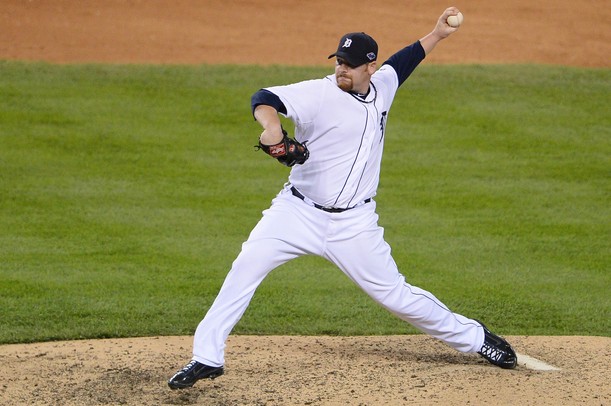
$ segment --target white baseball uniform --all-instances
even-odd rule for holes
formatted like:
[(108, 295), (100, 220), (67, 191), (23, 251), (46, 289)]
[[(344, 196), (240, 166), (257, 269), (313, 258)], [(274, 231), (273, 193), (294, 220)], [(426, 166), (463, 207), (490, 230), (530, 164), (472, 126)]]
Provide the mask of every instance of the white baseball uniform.
[[(258, 286), (273, 269), (290, 260), (303, 255), (318, 255), (332, 262), (376, 302), (413, 326), (462, 352), (478, 352), (484, 341), (484, 333), (479, 323), (451, 311), (429, 292), (408, 284), (392, 258), (390, 246), (384, 241), (383, 228), (379, 226), (374, 197), (378, 186), (388, 112), (398, 88), (425, 55), (417, 41), (398, 58), (382, 65), (372, 76), (369, 93), (363, 97), (341, 90), (337, 85), (335, 75), (284, 86), (272, 87), (265, 89), (278, 97), (286, 108), (286, 115), (295, 125), (295, 138), (301, 142), (307, 141), (310, 157), (304, 164), (292, 167), (287, 184), (274, 199), (244, 244), (214, 302), (196, 330), (194, 340), (193, 359), (210, 366), (223, 366), (226, 339), (245, 311)], [(399, 62), (414, 64), (408, 73), (400, 72)]]

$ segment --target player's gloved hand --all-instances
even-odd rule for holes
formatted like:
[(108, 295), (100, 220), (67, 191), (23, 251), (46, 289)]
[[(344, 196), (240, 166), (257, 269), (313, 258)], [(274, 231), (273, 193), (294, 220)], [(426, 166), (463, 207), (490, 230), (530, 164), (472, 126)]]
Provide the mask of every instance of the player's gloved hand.
[(278, 144), (272, 145), (266, 145), (259, 142), (258, 148), (261, 149), (284, 165), (291, 167), (297, 164), (303, 164), (309, 157), (309, 151), (306, 146), (306, 142), (301, 143), (289, 137), (286, 131), (282, 128), (283, 138)]

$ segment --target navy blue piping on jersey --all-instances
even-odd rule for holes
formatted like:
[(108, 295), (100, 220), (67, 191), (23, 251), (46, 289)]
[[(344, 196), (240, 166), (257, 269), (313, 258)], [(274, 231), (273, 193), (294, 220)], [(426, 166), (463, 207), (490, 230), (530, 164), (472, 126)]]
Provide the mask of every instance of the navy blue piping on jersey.
[(350, 205), (354, 199), (357, 193), (359, 188), (365, 172), (368, 165), (368, 161), (366, 161), (358, 183), (354, 193), (349, 202), (348, 201), (348, 206), (350, 206)]
[(258, 105), (266, 105), (270, 106), (274, 108), (280, 113), (286, 115), (287, 111), (286, 107), (279, 97), (275, 94), (265, 89), (261, 89), (251, 96), (251, 110), (254, 117), (254, 111)]
[[(352, 93), (348, 92), (355, 100), (359, 101), (365, 110), (365, 114), (366, 118), (363, 130), (359, 147), (350, 171), (340, 192), (336, 199), (335, 204), (337, 204), (337, 202), (341, 196), (345, 188), (354, 168), (354, 166), (356, 163), (362, 147), (369, 120), (369, 114), (368, 110), (367, 105), (373, 103), (373, 106), (375, 106), (375, 102), (377, 98), (377, 89), (373, 83), (370, 83), (373, 89), (374, 93), (373, 99), (369, 101), (364, 100)], [(349, 200), (348, 207), (356, 195), (360, 186), (360, 182), (364, 174), (365, 169), (367, 165), (367, 161), (363, 170), (360, 177), (359, 181), (353, 195)]]
[(373, 83), (374, 82), (370, 82), (370, 84), (374, 91), (374, 95), (372, 99), (373, 100), (367, 101), (366, 99), (370, 93), (371, 90), (369, 88), (367, 94), (363, 96), (361, 96), (358, 94), (351, 91), (346, 92), (351, 95), (353, 98), (362, 103), (365, 104), (375, 103), (375, 102), (377, 98), (377, 89)]
[(416, 42), (395, 53), (386, 61), (382, 64), (387, 64), (393, 67), (397, 74), (399, 82), (399, 87), (407, 79), (419, 64), (424, 59), (426, 55), (420, 41), (416, 41)]
[[(351, 175), (361, 150), (369, 119), (369, 116), (366, 105), (362, 105), (366, 112), (366, 118), (359, 146), (350, 170), (346, 178), (343, 186), (334, 203), (336, 205), (344, 190)], [(355, 193), (355, 195), (358, 190), (358, 184)], [(354, 98), (358, 100), (363, 101), (356, 97)], [(353, 196), (349, 201), (352, 201)]]
[[(378, 108), (375, 102), (377, 98), (377, 89), (373, 83), (371, 83), (371, 86), (375, 92), (373, 100), (369, 102), (356, 98), (362, 102), (367, 114), (367, 119), (365, 125), (365, 129), (363, 135), (366, 131), (367, 125), (368, 124), (369, 112), (367, 107), (365, 104), (371, 103), (376, 112), (375, 116), (378, 117)], [(361, 182), (364, 176), (364, 174), (367, 169), (368, 163), (370, 161), (366, 161), (361, 174), (353, 195), (348, 203), (348, 207), (350, 205), (356, 196), (360, 187)], [(375, 122), (373, 126), (377, 125)], [(380, 143), (382, 139), (381, 137)], [(360, 152), (360, 147), (359, 150)]]

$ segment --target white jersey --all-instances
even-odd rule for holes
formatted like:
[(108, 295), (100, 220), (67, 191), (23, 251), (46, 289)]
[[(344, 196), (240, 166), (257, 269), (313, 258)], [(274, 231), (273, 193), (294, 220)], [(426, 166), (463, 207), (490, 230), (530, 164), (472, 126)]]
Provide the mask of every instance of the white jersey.
[(293, 166), (289, 176), (289, 183), (313, 202), (326, 207), (346, 208), (354, 206), (363, 201), (374, 196), (378, 187), (386, 124), (388, 113), (399, 85), (398, 77), (392, 66), (385, 64), (372, 75), (369, 93), (365, 99), (339, 89), (334, 75), (330, 75), (322, 79), (310, 80), (284, 86), (270, 87), (266, 89), (279, 97), (287, 109), (286, 117), (292, 120), (295, 125), (295, 138), (300, 142), (306, 142), (310, 153), (309, 159), (302, 165)]

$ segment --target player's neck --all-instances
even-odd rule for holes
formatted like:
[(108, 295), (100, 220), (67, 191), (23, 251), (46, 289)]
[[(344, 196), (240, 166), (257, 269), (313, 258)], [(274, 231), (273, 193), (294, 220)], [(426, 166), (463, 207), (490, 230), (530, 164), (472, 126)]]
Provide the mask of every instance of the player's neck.
[(369, 95), (370, 91), (369, 85), (365, 92), (361, 92), (354, 90), (352, 90), (348, 93), (350, 93), (362, 99), (364, 99)]

